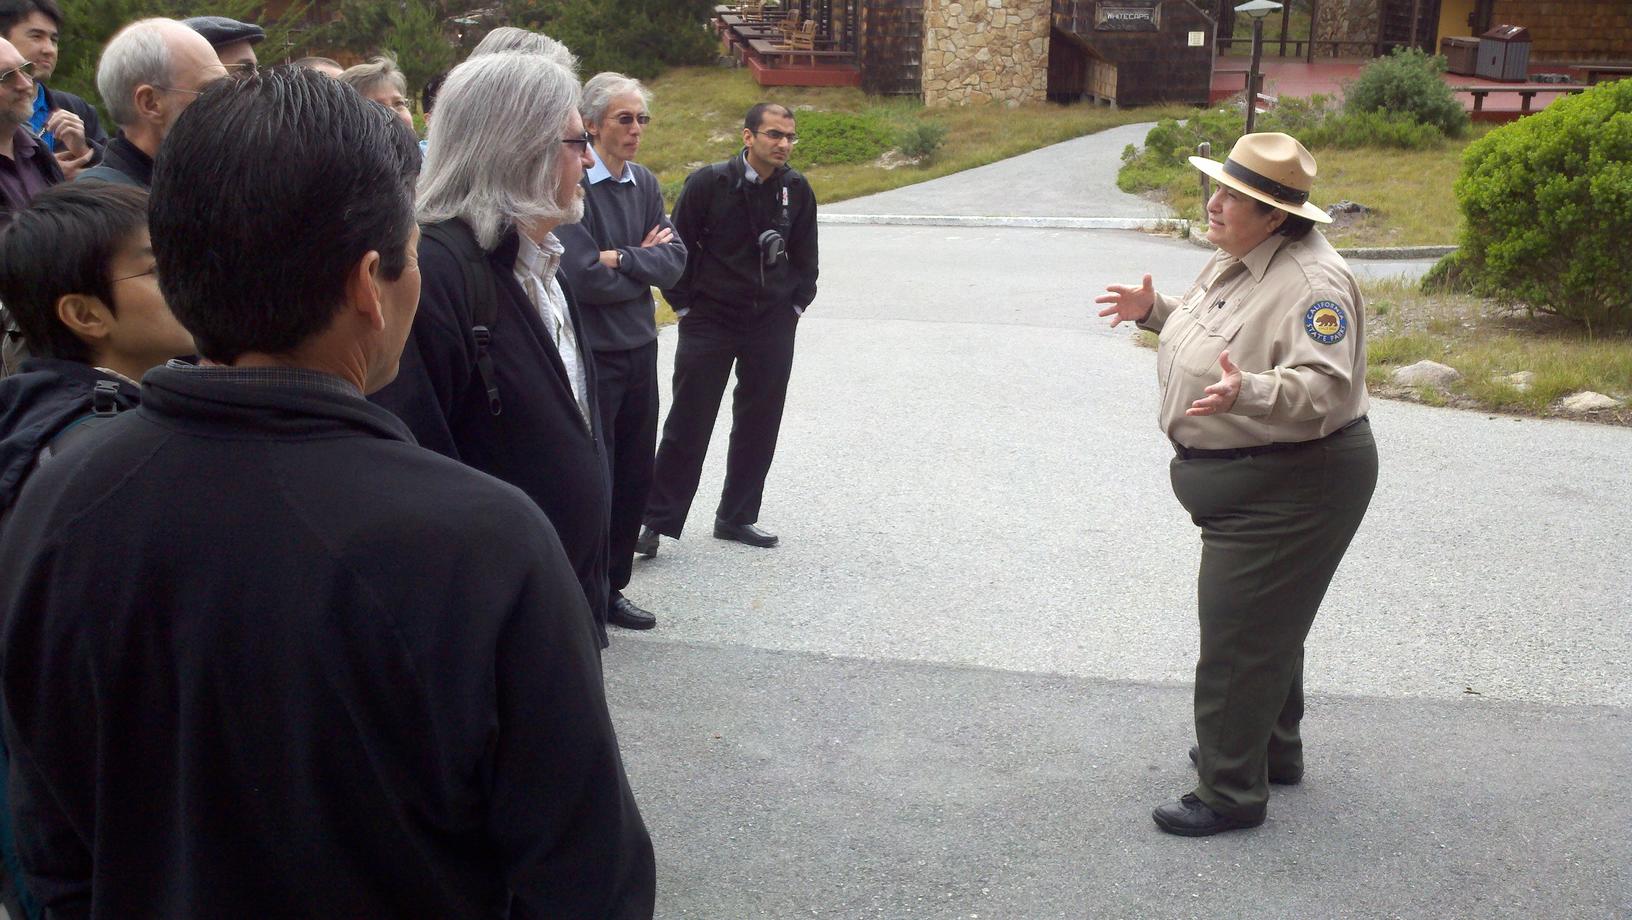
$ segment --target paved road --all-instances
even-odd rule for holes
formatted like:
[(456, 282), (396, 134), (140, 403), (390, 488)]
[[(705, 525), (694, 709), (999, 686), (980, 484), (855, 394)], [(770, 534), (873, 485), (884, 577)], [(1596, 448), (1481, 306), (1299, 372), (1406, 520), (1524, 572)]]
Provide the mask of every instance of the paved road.
[[(1277, 791), (1263, 829), (1200, 841), (1165, 837), (1149, 823), (1148, 808), (1187, 789), (1197, 536), (1170, 494), (1155, 413), (1154, 355), (1091, 316), (1090, 299), (1106, 283), (1149, 270), (1169, 289), (1187, 283), (1207, 254), (1187, 244), (1129, 232), (824, 226), (822, 295), (803, 323), (788, 412), (762, 518), (784, 545), (759, 551), (708, 536), (724, 449), (714, 450), (685, 537), (638, 567), (630, 595), (661, 615), (654, 634), (618, 633), (605, 661), (629, 769), (659, 848), (662, 918), (1607, 917), (1632, 916), (1632, 809), (1622, 787), (1632, 768), (1632, 575), (1625, 564), (1632, 508), (1632, 431), (1379, 402), (1372, 413), (1384, 464), (1377, 496), (1309, 640), (1309, 775), (1303, 787)], [(665, 377), (675, 341), (672, 328), (660, 340)]]

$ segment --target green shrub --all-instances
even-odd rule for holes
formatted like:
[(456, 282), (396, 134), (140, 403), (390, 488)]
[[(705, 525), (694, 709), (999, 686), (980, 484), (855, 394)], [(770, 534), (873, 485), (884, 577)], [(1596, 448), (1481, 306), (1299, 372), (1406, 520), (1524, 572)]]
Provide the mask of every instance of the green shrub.
[(941, 123), (929, 121), (916, 121), (901, 130), (898, 135), (897, 146), (905, 157), (928, 160), (944, 142), (949, 134), (949, 128)]
[(1481, 266), (1477, 282), (1484, 292), (1514, 296), (1535, 309), (1580, 321), (1590, 330), (1613, 328), (1632, 331), (1632, 145), (1632, 79), (1603, 83), (1578, 95), (1558, 99), (1540, 112), (1498, 128), (1469, 146), (1454, 193), (1466, 219), (1461, 247), (1470, 263)]
[[(499, 6), (502, 19), (513, 25), (540, 31), (566, 44), (580, 60), (580, 76), (586, 80), (600, 71), (616, 71), (641, 79), (651, 79), (670, 66), (712, 62), (718, 50), (717, 38), (705, 27), (713, 4), (707, 0), (620, 0), (615, 4), (600, 0), (555, 0), (546, 4), (532, 0), (504, 0)], [(441, 0), (453, 15), (470, 8), (450, 0)], [(401, 0), (365, 0), (369, 2), (397, 2)]]
[(1397, 49), (1390, 56), (1372, 61), (1345, 90), (1345, 110), (1352, 113), (1373, 112), (1409, 114), (1421, 123), (1435, 126), (1448, 136), (1459, 137), (1469, 126), (1468, 115), (1440, 75), (1445, 70), (1445, 59), (1414, 49)]
[(890, 126), (879, 113), (871, 111), (858, 113), (811, 111), (796, 112), (797, 131), (800, 141), (796, 156), (801, 167), (866, 162), (875, 159), (891, 147), (894, 140)]
[(1337, 113), (1299, 132), (1288, 131), (1310, 148), (1352, 149), (1366, 147), (1388, 149), (1422, 150), (1441, 146), (1445, 141), (1440, 128), (1419, 122), (1409, 114), (1378, 111)]

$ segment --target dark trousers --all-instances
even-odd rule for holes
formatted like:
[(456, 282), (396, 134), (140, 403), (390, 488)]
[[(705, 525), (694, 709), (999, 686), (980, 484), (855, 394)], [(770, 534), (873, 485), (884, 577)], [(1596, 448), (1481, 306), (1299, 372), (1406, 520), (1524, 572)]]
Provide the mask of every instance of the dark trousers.
[(598, 401), (611, 481), (609, 532), (609, 602), (618, 598), (630, 581), (635, 544), (641, 526), (652, 479), (657, 434), (659, 403), (657, 372), (658, 345), (654, 342), (629, 350), (595, 352)]
[(1328, 586), (1367, 509), (1377, 478), (1377, 453), (1368, 422), (1363, 421), (1340, 433), (1305, 447), (1239, 459), (1174, 459), (1170, 469), (1175, 494), (1203, 533), (1198, 588), (1201, 651), (1197, 667), (1195, 699), (1199, 784), (1194, 794), (1215, 811), (1235, 818), (1261, 817), (1268, 801), (1267, 775), (1302, 772), (1301, 738), (1303, 645)]
[(665, 536), (680, 536), (698, 486), (712, 430), (733, 364), (738, 378), (732, 400), (733, 421), (728, 449), (725, 482), (715, 517), (731, 524), (751, 524), (758, 520), (766, 477), (773, 459), (791, 370), (798, 319), (791, 307), (779, 307), (741, 323), (725, 321), (716, 314), (693, 310), (680, 320), (671, 402), (657, 454), (654, 479), (645, 516), (646, 524)]

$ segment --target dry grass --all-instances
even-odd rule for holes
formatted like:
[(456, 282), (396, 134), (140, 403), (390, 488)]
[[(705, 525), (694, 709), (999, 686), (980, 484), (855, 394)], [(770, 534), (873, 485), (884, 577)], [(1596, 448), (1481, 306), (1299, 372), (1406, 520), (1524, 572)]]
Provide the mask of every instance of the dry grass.
[(882, 113), (892, 124), (906, 124), (915, 119), (939, 122), (949, 129), (947, 140), (927, 164), (889, 169), (875, 163), (826, 166), (803, 169), (796, 147), (792, 164), (806, 173), (820, 202), (832, 202), (908, 185), (1004, 159), (1037, 148), (1120, 125), (1188, 115), (1187, 106), (1115, 110), (1090, 104), (1066, 106), (1043, 103), (1010, 109), (995, 105), (928, 110), (915, 100), (889, 97), (870, 97), (855, 88), (760, 88), (746, 70), (711, 67), (673, 69), (652, 83), (654, 120), (641, 149), (640, 161), (659, 176), (670, 204), (686, 175), (703, 165), (726, 158), (740, 148), (741, 115), (755, 102), (770, 98), (797, 109), (806, 106), (825, 111)]
[[(1368, 383), (1378, 395), (1534, 416), (1565, 415), (1556, 405), (1559, 399), (1577, 392), (1594, 391), (1625, 400), (1632, 396), (1632, 339), (1622, 336), (1590, 336), (1578, 326), (1546, 315), (1532, 316), (1522, 308), (1468, 295), (1422, 293), (1415, 285), (1396, 280), (1366, 283), (1368, 334)], [(1445, 393), (1392, 386), (1390, 376), (1395, 369), (1426, 359), (1452, 366), (1464, 376)], [(1590, 414), (1592, 420), (1632, 426), (1632, 408)], [(1535, 375), (1526, 389), (1510, 379), (1523, 371)]]
[[(1467, 139), (1448, 141), (1440, 148), (1422, 151), (1362, 149), (1315, 149), (1319, 167), (1314, 198), (1323, 205), (1350, 199), (1372, 210), (1356, 219), (1341, 217), (1325, 233), (1335, 247), (1447, 245), (1456, 244), (1463, 221), (1453, 193), (1453, 184), (1460, 173), (1463, 152), (1474, 134)], [(1202, 213), (1200, 186), (1194, 174), (1173, 181), (1167, 188), (1164, 200), (1180, 214), (1194, 219)]]

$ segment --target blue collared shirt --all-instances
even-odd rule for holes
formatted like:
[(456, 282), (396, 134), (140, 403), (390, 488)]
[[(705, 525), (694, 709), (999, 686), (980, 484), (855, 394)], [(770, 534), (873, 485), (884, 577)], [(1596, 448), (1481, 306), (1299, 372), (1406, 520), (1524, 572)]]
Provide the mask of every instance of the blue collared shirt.
[[(586, 173), (587, 179), (591, 185), (614, 178), (603, 162), (592, 144), (589, 151), (593, 159), (593, 165)], [(625, 184), (636, 184), (633, 171), (625, 163), (622, 177), (616, 177), (617, 182)]]
[(51, 111), (47, 98), (45, 85), (41, 82), (36, 82), (36, 95), (33, 112), (29, 123), (31, 131), (39, 137), (41, 144), (50, 149), (54, 148), (54, 136), (48, 132), (41, 134), (50, 116)]

